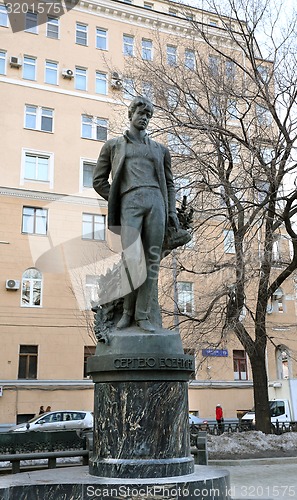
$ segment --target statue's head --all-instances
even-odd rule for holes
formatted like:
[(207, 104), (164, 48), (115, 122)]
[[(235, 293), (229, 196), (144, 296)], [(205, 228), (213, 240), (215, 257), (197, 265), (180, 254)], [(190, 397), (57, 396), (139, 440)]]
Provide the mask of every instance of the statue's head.
[(136, 109), (139, 107), (144, 110), (149, 111), (150, 115), (150, 119), (153, 115), (153, 111), (154, 111), (153, 105), (149, 99), (145, 97), (141, 96), (136, 96), (131, 102), (128, 109), (128, 116), (130, 121)]

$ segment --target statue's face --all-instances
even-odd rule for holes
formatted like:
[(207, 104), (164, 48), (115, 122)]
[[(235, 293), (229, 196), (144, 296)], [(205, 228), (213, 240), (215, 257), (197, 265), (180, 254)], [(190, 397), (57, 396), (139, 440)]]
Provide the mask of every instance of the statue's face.
[(151, 116), (151, 112), (148, 108), (141, 106), (137, 106), (131, 118), (131, 123), (136, 129), (141, 130), (145, 130), (147, 127)]

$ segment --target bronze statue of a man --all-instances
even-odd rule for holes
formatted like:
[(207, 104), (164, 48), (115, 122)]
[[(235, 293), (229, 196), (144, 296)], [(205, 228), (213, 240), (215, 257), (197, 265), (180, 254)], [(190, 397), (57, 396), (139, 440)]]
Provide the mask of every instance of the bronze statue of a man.
[[(171, 160), (169, 150), (165, 146), (150, 139), (146, 131), (149, 121), (153, 114), (153, 105), (146, 97), (136, 97), (131, 102), (128, 112), (131, 127), (122, 136), (108, 140), (102, 147), (94, 173), (93, 186), (97, 193), (108, 201), (108, 226), (111, 231), (116, 232), (120, 231), (123, 250), (128, 249), (135, 239), (135, 233), (138, 233), (141, 237), (147, 272), (145, 281), (138, 287), (136, 291), (125, 296), (122, 317), (117, 325), (118, 330), (126, 328), (135, 320), (137, 325), (146, 332), (152, 332), (156, 330), (150, 320), (151, 307), (153, 291), (157, 284), (162, 247), (168, 225), (178, 228), (179, 224), (175, 204), (175, 191), (171, 167)], [(140, 256), (133, 255), (135, 266)], [(109, 181), (110, 172), (112, 176), (111, 185)], [(134, 265), (130, 262), (127, 267)]]

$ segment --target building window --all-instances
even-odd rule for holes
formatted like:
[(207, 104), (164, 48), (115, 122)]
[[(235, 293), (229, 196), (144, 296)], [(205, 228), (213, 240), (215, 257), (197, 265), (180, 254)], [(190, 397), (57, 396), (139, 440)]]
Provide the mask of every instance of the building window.
[(26, 128), (48, 132), (53, 132), (53, 115), (54, 111), (52, 109), (34, 106), (30, 105), (25, 105), (25, 128)]
[(134, 56), (134, 37), (129, 35), (125, 35), (124, 33), (123, 38), (123, 52), (124, 56)]
[(233, 350), (233, 362), (234, 376), (234, 380), (248, 380), (247, 367), (247, 362), (246, 355), (244, 350)]
[(86, 378), (88, 377), (87, 368), (87, 361), (89, 357), (95, 355), (96, 348), (97, 347), (93, 345), (91, 346), (84, 346), (84, 362), (83, 373), (83, 377)]
[(176, 192), (176, 199), (181, 202), (183, 201), (184, 196), (186, 196), (188, 201), (191, 196), (192, 190), (192, 183), (190, 179), (185, 177), (182, 177), (175, 179), (175, 183), (174, 181)]
[(59, 38), (59, 18), (49, 17), (47, 18), (46, 29), (46, 36), (50, 38), (57, 39)]
[(181, 134), (178, 136), (174, 134), (170, 133), (168, 135), (168, 146), (171, 151), (179, 155), (189, 155), (191, 150), (191, 137), (185, 134)]
[(176, 66), (177, 64), (177, 47), (171, 45), (167, 45), (167, 63), (171, 66)]
[(229, 145), (230, 149), (231, 157), (234, 164), (236, 164), (240, 163), (241, 159), (240, 154), (240, 147), (238, 143), (230, 143)]
[(42, 283), (42, 276), (41, 272), (34, 268), (31, 268), (26, 270), (23, 274), (22, 279), (22, 306), (31, 307), (41, 307)]
[(106, 219), (105, 215), (91, 214), (87, 213), (83, 213), (82, 222), (82, 239), (101, 241), (105, 241), (105, 230), (106, 224), (105, 219)]
[(75, 70), (75, 89), (80, 90), (87, 90), (87, 70), (83, 68), (76, 67)]
[(151, 61), (153, 59), (153, 55), (152, 51), (153, 49), (153, 45), (152, 40), (146, 39), (142, 39), (142, 59)]
[(177, 285), (178, 305), (180, 312), (189, 314), (193, 312), (194, 308), (193, 283), (189, 282), (178, 282)]
[(95, 92), (99, 94), (107, 95), (107, 75), (98, 71), (96, 71), (95, 88)]
[(195, 62), (195, 54), (193, 50), (187, 49), (185, 51), (185, 66), (187, 69), (194, 70), (196, 65)]
[(221, 114), (220, 100), (219, 99), (217, 96), (213, 96), (211, 97), (210, 98), (210, 112), (212, 116), (212, 118), (216, 119), (220, 118)]
[(214, 55), (209, 55), (209, 70), (212, 76), (217, 77), (218, 77), (219, 73), (219, 68), (220, 60), (218, 56)]
[(8, 27), (8, 15), (6, 6), (2, 5), (0, 5), (0, 26), (3, 27)]
[(227, 104), (227, 119), (233, 120), (237, 120), (238, 116), (237, 103), (236, 99), (228, 99)]
[(24, 158), (24, 180), (38, 181), (41, 182), (49, 182), (50, 178), (50, 164), (51, 156), (44, 154), (37, 153), (39, 154), (32, 153), (25, 151)]
[(0, 51), (0, 74), (5, 75), (6, 73), (6, 52), (4, 51)]
[(23, 206), (22, 223), (22, 233), (26, 234), (47, 235), (47, 230), (48, 210), (43, 208), (35, 207), (31, 207)]
[(76, 23), (76, 44), (87, 46), (87, 40), (88, 30), (88, 26), (80, 23)]
[(31, 57), (27, 56), (24, 56), (23, 63), (23, 78), (25, 79), (32, 80), (36, 80), (36, 58)]
[(154, 88), (152, 83), (150, 82), (143, 82), (142, 85), (142, 95), (146, 97), (151, 101), (153, 102), (154, 100)]
[(45, 64), (45, 83), (55, 85), (59, 84), (58, 83), (58, 63), (50, 61), (46, 61)]
[(97, 163), (87, 161), (83, 161), (83, 172), (82, 176), (83, 180), (83, 187), (86, 188), (92, 188), (93, 186), (93, 179), (94, 171), (96, 164)]
[(102, 28), (97, 28), (96, 31), (96, 48), (103, 50), (107, 50), (107, 30), (101, 29)]
[(292, 377), (292, 368), (291, 357), (289, 349), (285, 346), (284, 345), (280, 345), (276, 347), (276, 356), (277, 378), (280, 379), (287, 379)]
[(260, 105), (256, 104), (256, 113), (258, 124), (261, 125), (267, 126), (271, 125), (272, 121), (272, 117), (271, 114), (268, 109)]
[(38, 14), (33, 12), (28, 11), (28, 12), (25, 13), (25, 31), (28, 32), (35, 34), (39, 33), (38, 32)]
[(235, 65), (234, 61), (225, 61), (225, 74), (227, 79), (230, 80), (234, 80), (235, 76)]
[(177, 106), (179, 101), (179, 94), (178, 90), (172, 87), (167, 89), (167, 101), (168, 107), (170, 110), (174, 110)]
[(125, 99), (129, 99), (132, 100), (135, 96), (136, 94), (134, 80), (129, 78), (124, 78), (123, 81), (123, 96)]
[(82, 115), (82, 138), (91, 139), (101, 141), (107, 141), (108, 120), (86, 115)]
[(38, 350), (38, 346), (34, 345), (20, 345), (18, 375), (18, 379), (37, 379), (37, 372)]
[(92, 307), (92, 302), (98, 302), (99, 291), (98, 282), (99, 276), (93, 275), (86, 275), (85, 286), (85, 308), (89, 311)]
[(235, 254), (235, 247), (234, 232), (231, 230), (225, 230), (223, 231), (224, 241), (224, 252), (228, 254)]
[(257, 67), (258, 74), (259, 74), (262, 81), (266, 83), (269, 79), (269, 69), (266, 67), (261, 65)]
[(282, 288), (278, 288), (274, 293), (272, 297), (272, 310), (278, 313), (284, 314), (284, 305), (285, 297)]

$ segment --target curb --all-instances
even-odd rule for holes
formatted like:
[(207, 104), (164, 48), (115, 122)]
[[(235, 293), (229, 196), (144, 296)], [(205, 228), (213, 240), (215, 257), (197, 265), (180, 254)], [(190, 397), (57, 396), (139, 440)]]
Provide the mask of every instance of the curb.
[(288, 464), (297, 464), (297, 456), (295, 457), (284, 457), (262, 458), (247, 459), (213, 460), (208, 460), (208, 464), (214, 466), (237, 466), (260, 465), (274, 465), (283, 464), (281, 465)]

